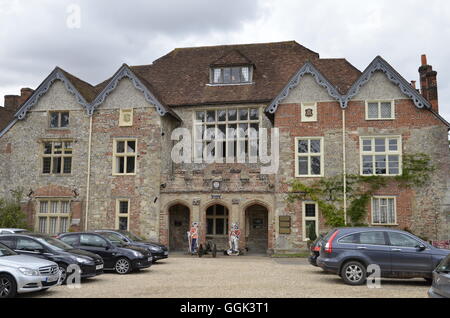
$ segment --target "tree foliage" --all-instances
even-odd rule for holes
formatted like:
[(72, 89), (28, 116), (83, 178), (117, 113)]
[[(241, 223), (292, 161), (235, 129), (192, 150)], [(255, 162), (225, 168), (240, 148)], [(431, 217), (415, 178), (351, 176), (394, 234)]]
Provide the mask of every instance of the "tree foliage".
[(10, 198), (0, 199), (0, 228), (28, 228), (27, 219), (26, 213), (22, 211), (20, 204), (23, 192), (21, 189), (17, 189), (12, 191), (11, 190), (12, 194)]

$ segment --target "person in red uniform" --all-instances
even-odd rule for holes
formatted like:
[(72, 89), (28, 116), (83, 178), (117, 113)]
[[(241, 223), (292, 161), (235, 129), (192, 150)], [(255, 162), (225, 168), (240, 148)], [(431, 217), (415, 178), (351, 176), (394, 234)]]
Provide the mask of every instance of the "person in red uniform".
[(192, 226), (188, 234), (190, 239), (190, 252), (192, 253), (196, 253), (197, 251), (198, 245), (199, 233), (198, 228), (199, 224), (198, 222), (194, 222), (193, 221)]

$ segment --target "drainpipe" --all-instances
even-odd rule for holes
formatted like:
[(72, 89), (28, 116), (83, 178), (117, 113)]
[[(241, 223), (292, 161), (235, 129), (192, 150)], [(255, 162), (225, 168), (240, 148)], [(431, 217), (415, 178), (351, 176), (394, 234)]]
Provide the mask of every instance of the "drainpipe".
[(86, 195), (85, 219), (85, 231), (88, 231), (88, 220), (89, 210), (90, 190), (90, 184), (91, 164), (91, 151), (92, 133), (92, 129), (93, 115), (90, 116), (89, 129), (88, 150), (88, 159), (87, 174)]
[(345, 109), (343, 109), (342, 112), (342, 146), (343, 168), (343, 200), (344, 218), (345, 226), (347, 226), (347, 185), (346, 164), (346, 116)]

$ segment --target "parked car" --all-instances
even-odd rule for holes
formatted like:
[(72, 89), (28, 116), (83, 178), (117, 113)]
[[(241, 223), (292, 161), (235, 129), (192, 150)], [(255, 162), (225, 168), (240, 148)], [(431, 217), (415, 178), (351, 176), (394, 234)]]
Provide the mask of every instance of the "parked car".
[(168, 258), (169, 253), (167, 247), (161, 244), (153, 242), (146, 241), (140, 237), (128, 231), (120, 230), (98, 230), (94, 232), (103, 233), (114, 233), (122, 239), (124, 243), (129, 245), (148, 249), (151, 253), (153, 257), (153, 262), (163, 259)]
[(120, 237), (112, 233), (79, 232), (81, 233), (67, 233), (59, 235), (58, 238), (70, 245), (79, 249), (95, 253), (103, 257), (105, 269), (109, 270), (113, 270), (117, 273), (123, 275), (131, 272), (131, 271), (150, 267), (152, 263), (152, 254), (147, 250), (142, 248), (126, 245)]
[(323, 240), (326, 235), (321, 234), (311, 245), (310, 248), (310, 255), (308, 258), (309, 263), (314, 266), (317, 267), (318, 267), (317, 262), (317, 258), (318, 258), (320, 254), (320, 250), (322, 245), (324, 241)]
[(60, 278), (60, 274), (57, 263), (33, 257), (20, 255), (4, 245), (0, 243), (0, 298), (10, 298), (15, 297), (17, 293), (25, 293), (46, 290), (57, 285)]
[(60, 280), (62, 284), (66, 283), (67, 277), (67, 270), (68, 266), (73, 264), (78, 266), (81, 270), (81, 279), (88, 278), (102, 274), (104, 265), (102, 258), (95, 254), (74, 248), (57, 239), (43, 234), (30, 233), (24, 234), (8, 234), (0, 235), (0, 242), (22, 255), (26, 255), (48, 260), (57, 263), (62, 276)]
[(429, 298), (450, 298), (450, 254), (439, 264), (433, 273), (433, 282), (432, 286), (428, 292)]
[(0, 234), (12, 234), (25, 233), (29, 231), (24, 229), (10, 228), (0, 228)]
[(432, 273), (436, 267), (446, 256), (450, 254), (450, 250), (438, 249), (417, 237), (407, 232), (386, 228), (341, 228), (330, 231), (323, 241), (327, 242), (321, 246), (320, 255), (317, 260), (317, 264), (325, 270), (340, 275), (344, 282), (351, 285), (362, 285), (367, 279), (367, 267), (372, 264), (380, 266), (381, 277), (400, 278), (424, 278), (431, 283)]

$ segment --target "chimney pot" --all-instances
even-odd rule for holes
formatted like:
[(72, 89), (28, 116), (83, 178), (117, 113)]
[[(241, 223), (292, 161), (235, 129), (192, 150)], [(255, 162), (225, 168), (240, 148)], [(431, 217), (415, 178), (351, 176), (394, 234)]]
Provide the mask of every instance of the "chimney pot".
[(421, 57), (421, 62), (422, 66), (428, 65), (427, 61), (427, 57), (426, 54), (423, 54)]

